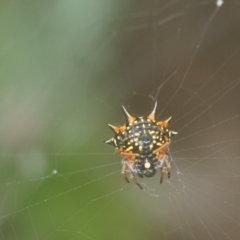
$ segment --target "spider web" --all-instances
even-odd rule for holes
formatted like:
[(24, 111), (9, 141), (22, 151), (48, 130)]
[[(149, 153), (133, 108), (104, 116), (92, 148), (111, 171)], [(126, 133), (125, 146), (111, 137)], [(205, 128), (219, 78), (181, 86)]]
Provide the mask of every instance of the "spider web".
[[(1, 68), (0, 109), (1, 113), (0, 128), (0, 180), (0, 239), (30, 240), (129, 239), (237, 240), (240, 236), (240, 166), (239, 151), (240, 129), (239, 125), (240, 80), (239, 76), (240, 48), (240, 1), (189, 1), (158, 1), (5, 1), (1, 2)], [(152, 178), (138, 179), (144, 188), (142, 192), (132, 181), (129, 185), (121, 178), (121, 158), (112, 148), (101, 143), (112, 135), (106, 124), (122, 125), (125, 121), (120, 107), (122, 103), (132, 115), (147, 115), (151, 110), (156, 99), (158, 101), (157, 120), (173, 117), (169, 129), (180, 132), (170, 145), (171, 179), (164, 178), (163, 184), (159, 184), (160, 177), (158, 173)]]

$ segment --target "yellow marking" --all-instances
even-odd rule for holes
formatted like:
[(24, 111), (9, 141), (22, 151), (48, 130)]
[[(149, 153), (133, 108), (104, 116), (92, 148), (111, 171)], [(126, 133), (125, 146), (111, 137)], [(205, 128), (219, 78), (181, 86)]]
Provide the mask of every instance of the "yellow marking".
[(154, 147), (153, 146), (152, 144), (149, 146), (150, 150)]
[(138, 140), (138, 138), (134, 138), (134, 141), (137, 142)]
[(140, 133), (136, 133), (133, 135), (137, 136), (140, 136)]
[(145, 124), (143, 124), (142, 127), (145, 128)]
[(142, 146), (139, 146), (139, 150), (142, 151), (143, 147), (142, 149)]
[(159, 142), (155, 145), (161, 146), (163, 144)]
[(131, 146), (127, 148), (126, 151), (132, 150), (134, 148)]
[(138, 142), (137, 143), (136, 141), (135, 146), (138, 146)]
[(153, 144), (156, 144), (156, 141), (154, 139)]

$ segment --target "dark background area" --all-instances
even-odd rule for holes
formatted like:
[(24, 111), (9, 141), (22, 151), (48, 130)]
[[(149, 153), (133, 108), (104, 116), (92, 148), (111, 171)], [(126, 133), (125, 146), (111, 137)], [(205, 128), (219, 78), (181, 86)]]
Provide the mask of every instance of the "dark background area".
[[(176, 1), (111, 1), (107, 0), (69, 1), (13, 1), (0, 2), (0, 59), (0, 239), (31, 240), (123, 239), (206, 240), (238, 240), (240, 236), (240, 152), (239, 148), (240, 132), (239, 122), (240, 112), (240, 1), (234, 1)], [(145, 189), (141, 192), (133, 183), (127, 184), (121, 177), (121, 157), (109, 146), (102, 142), (113, 135), (106, 124), (121, 125), (125, 123), (121, 107), (122, 103), (133, 116), (148, 115), (156, 99), (158, 103), (157, 116), (159, 120), (173, 116), (169, 129), (179, 132), (170, 146), (172, 173), (171, 179), (164, 178), (163, 184), (159, 185), (159, 175), (139, 180)]]

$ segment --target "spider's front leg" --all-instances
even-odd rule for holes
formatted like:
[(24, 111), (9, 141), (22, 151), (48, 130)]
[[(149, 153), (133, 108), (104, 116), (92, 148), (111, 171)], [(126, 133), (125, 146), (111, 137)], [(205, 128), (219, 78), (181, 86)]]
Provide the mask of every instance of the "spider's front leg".
[(168, 155), (166, 154), (164, 155), (160, 155), (158, 161), (159, 161), (160, 171), (160, 184), (162, 184), (164, 176), (165, 171), (165, 167), (167, 170), (168, 178), (170, 178), (171, 168), (171, 166), (168, 160)]
[(130, 176), (130, 177), (135, 184), (141, 189), (143, 189), (141, 185), (140, 185), (135, 177), (133, 172), (134, 166), (134, 162), (131, 162), (128, 160), (123, 159), (122, 161), (122, 165), (123, 165), (121, 173), (124, 179), (129, 183), (129, 181), (127, 177), (126, 172), (128, 169)]
[(171, 166), (168, 160), (168, 155), (164, 155), (166, 156), (164, 160), (165, 165), (167, 169), (168, 178), (170, 178), (171, 172)]
[(170, 178), (170, 174), (171, 168), (170, 163), (168, 162), (167, 149), (170, 143), (170, 141), (165, 142), (162, 146), (161, 146), (154, 151), (155, 154), (157, 154), (158, 158), (159, 165), (161, 177), (160, 175), (160, 184), (162, 183), (164, 175), (165, 170), (164, 167), (166, 167), (167, 168), (168, 178)]
[(121, 173), (123, 177), (126, 181), (128, 184), (129, 182), (129, 181), (126, 174), (126, 170), (128, 169), (128, 166), (125, 160), (122, 160), (122, 166), (123, 164)]
[(139, 184), (134, 175), (132, 171), (130, 169), (130, 177), (135, 184), (142, 190), (143, 190), (143, 187)]

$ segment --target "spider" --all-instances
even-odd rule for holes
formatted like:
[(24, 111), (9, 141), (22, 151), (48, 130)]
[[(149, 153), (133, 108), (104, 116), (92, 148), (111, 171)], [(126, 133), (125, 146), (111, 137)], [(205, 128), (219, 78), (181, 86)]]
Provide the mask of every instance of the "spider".
[(138, 182), (134, 174), (137, 174), (140, 178), (147, 177), (151, 177), (155, 175), (157, 169), (160, 169), (160, 185), (163, 181), (165, 171), (170, 179), (171, 167), (168, 158), (168, 147), (171, 141), (171, 137), (178, 133), (170, 130), (167, 127), (171, 117), (164, 121), (156, 121), (155, 116), (157, 105), (156, 101), (152, 112), (146, 117), (137, 117), (131, 116), (123, 105), (122, 107), (126, 120), (126, 124), (119, 127), (107, 124), (114, 133), (114, 137), (104, 142), (115, 147), (116, 149), (122, 157), (122, 168), (121, 173), (126, 182), (129, 182), (126, 172), (128, 172), (130, 177), (135, 184), (141, 189), (144, 189)]

